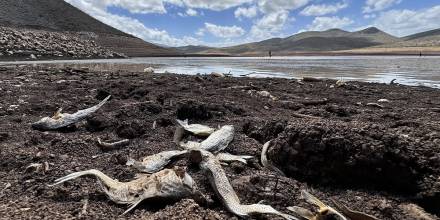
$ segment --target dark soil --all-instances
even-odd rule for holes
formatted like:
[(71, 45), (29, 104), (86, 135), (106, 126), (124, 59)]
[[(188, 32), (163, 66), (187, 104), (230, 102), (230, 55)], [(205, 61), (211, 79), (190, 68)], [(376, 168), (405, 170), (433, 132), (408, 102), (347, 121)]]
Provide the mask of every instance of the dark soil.
[[(400, 205), (411, 203), (419, 205), (432, 214), (440, 215), (440, 114), (440, 90), (429, 88), (354, 82), (348, 82), (345, 86), (332, 88), (336, 81), (301, 82), (285, 79), (223, 78), (164, 74), (146, 75), (142, 73), (110, 72), (66, 71), (45, 67), (16, 66), (0, 69), (0, 219), (70, 219), (74, 218), (93, 219), (116, 219), (127, 207), (109, 201), (92, 178), (78, 179), (56, 187), (47, 187), (55, 179), (75, 171), (97, 169), (122, 181), (132, 180), (137, 172), (124, 164), (128, 157), (137, 158), (176, 148), (172, 141), (176, 117), (215, 127), (230, 124), (236, 127), (235, 138), (226, 151), (233, 154), (246, 154), (255, 156), (246, 166), (235, 162), (224, 169), (244, 205), (262, 201), (286, 213), (285, 207), (294, 205), (311, 208), (300, 196), (300, 190), (307, 189), (330, 205), (333, 198), (355, 210), (362, 211), (382, 219), (415, 219), (409, 213), (402, 210)], [(212, 190), (206, 177), (196, 167), (188, 166), (188, 172), (195, 180), (201, 192), (209, 198), (205, 204), (188, 199), (176, 202), (146, 202), (123, 218), (136, 219), (237, 219), (224, 208)], [(61, 131), (45, 132), (33, 130), (29, 125), (42, 117), (52, 115), (60, 106), (68, 113), (94, 105), (110, 93), (113, 98), (90, 118), (69, 129)], [(258, 161), (263, 143), (273, 139), (269, 156), (289, 177), (274, 178), (275, 173), (262, 168)], [(95, 144), (98, 137), (104, 140), (131, 139), (129, 146), (114, 151), (104, 152)], [(49, 163), (49, 170), (34, 172), (26, 168), (30, 163)], [(384, 108), (365, 105), (380, 99), (389, 99), (390, 103), (380, 103)], [(277, 100), (258, 95), (258, 91), (269, 91)], [(256, 219), (280, 219), (273, 216), (257, 215)], [(82, 212), (85, 198), (89, 201), (86, 212)], [(185, 159), (175, 165), (187, 166)], [(301, 114), (320, 118), (300, 118)]]

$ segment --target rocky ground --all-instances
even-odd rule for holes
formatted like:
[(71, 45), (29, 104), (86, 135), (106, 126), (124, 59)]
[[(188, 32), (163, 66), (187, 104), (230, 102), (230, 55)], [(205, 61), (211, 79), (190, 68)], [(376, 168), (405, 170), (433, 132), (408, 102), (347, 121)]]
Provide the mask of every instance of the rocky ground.
[[(236, 127), (235, 139), (226, 151), (235, 154), (246, 154), (256, 156), (246, 165), (234, 163), (224, 169), (243, 203), (249, 204), (261, 201), (283, 211), (288, 206), (294, 205), (311, 208), (300, 196), (300, 190), (306, 189), (331, 205), (331, 198), (352, 208), (375, 216), (381, 219), (430, 219), (420, 217), (422, 213), (409, 208), (412, 203), (432, 214), (431, 219), (438, 219), (434, 215), (440, 216), (440, 99), (440, 90), (429, 88), (354, 82), (348, 82), (341, 86), (335, 86), (335, 80), (303, 82), (291, 79), (219, 78), (208, 76), (190, 76), (167, 74), (151, 74), (127, 72), (90, 72), (84, 69), (59, 69), (37, 66), (2, 66), (0, 70), (0, 219), (73, 219), (115, 219), (128, 207), (113, 203), (104, 196), (93, 178), (83, 178), (55, 187), (47, 187), (55, 179), (71, 172), (96, 168), (120, 180), (131, 180), (137, 172), (125, 164), (128, 157), (136, 158), (176, 148), (172, 141), (176, 117), (215, 127), (230, 124)], [(237, 219), (226, 210), (215, 195), (207, 179), (197, 168), (189, 166), (188, 171), (193, 177), (201, 191), (208, 197), (208, 202), (199, 204), (190, 199), (175, 202), (145, 203), (121, 219)], [(92, 117), (72, 128), (53, 132), (34, 131), (29, 125), (42, 117), (52, 115), (60, 106), (68, 113), (94, 105), (110, 93), (113, 98)], [(264, 141), (273, 140), (268, 157), (289, 176), (275, 178), (275, 173), (263, 168), (258, 160)], [(105, 140), (131, 139), (130, 145), (119, 150), (104, 152), (95, 144), (98, 137)], [(26, 169), (31, 163), (38, 163), (48, 167), (38, 170)], [(254, 219), (280, 219), (273, 216), (257, 215)], [(186, 159), (175, 165), (186, 166)]]
[(23, 59), (39, 59), (60, 58), (64, 59), (69, 58), (116, 58), (125, 57), (125, 55), (104, 48), (95, 42), (96, 34), (83, 32), (60, 32), (28, 29), (18, 28), (0, 27), (0, 59), (6, 60)]

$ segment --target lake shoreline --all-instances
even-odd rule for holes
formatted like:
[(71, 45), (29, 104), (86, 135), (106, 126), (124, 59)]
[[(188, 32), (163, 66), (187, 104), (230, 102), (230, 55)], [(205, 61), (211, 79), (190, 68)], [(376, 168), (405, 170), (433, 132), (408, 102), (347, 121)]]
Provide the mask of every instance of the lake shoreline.
[[(146, 74), (142, 72), (122, 71), (105, 72), (82, 69), (60, 69), (51, 67), (25, 65), (0, 70), (0, 149), (0, 186), (11, 185), (2, 192), (0, 214), (6, 218), (34, 217), (69, 218), (77, 216), (84, 197), (88, 198), (87, 218), (116, 218), (127, 208), (109, 201), (90, 179), (75, 180), (71, 183), (55, 187), (47, 187), (55, 179), (75, 171), (97, 168), (112, 177), (125, 181), (133, 178), (137, 172), (125, 165), (128, 158), (139, 158), (162, 151), (176, 149), (172, 141), (176, 118), (187, 119), (192, 123), (200, 123), (216, 127), (229, 124), (236, 128), (235, 139), (225, 151), (233, 154), (254, 156), (247, 165), (236, 163), (223, 167), (244, 205), (262, 201), (282, 211), (289, 205), (308, 207), (300, 195), (300, 190), (307, 189), (330, 205), (332, 198), (352, 208), (375, 216), (381, 219), (413, 219), (415, 215), (404, 208), (408, 204), (416, 204), (432, 214), (440, 215), (436, 206), (440, 200), (440, 148), (440, 125), (436, 122), (440, 114), (439, 90), (433, 88), (358, 82), (340, 82), (324, 79), (310, 79), (301, 81), (296, 79), (215, 77), (207, 75)], [(200, 219), (206, 217), (229, 219), (233, 217), (221, 204), (212, 190), (206, 177), (196, 168), (182, 160), (175, 165), (186, 166), (202, 192), (209, 198), (207, 204), (186, 200), (180, 202), (151, 205), (146, 202), (124, 217), (135, 219), (147, 216), (152, 219), (175, 218)], [(50, 115), (61, 107), (68, 113), (94, 105), (110, 93), (112, 99), (89, 119), (68, 130), (48, 132), (34, 131), (29, 124)], [(268, 158), (290, 177), (273, 178), (276, 173), (263, 168), (258, 161), (263, 144), (273, 139)], [(130, 146), (104, 153), (95, 143), (98, 137), (104, 140), (132, 139)], [(23, 171), (32, 163), (50, 164), (47, 171)], [(12, 212), (24, 208), (28, 211)]]

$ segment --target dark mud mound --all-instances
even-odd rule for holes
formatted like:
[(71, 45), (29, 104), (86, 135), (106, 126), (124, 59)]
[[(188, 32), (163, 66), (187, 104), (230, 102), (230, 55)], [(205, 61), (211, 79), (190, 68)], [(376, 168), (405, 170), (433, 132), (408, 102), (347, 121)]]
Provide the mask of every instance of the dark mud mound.
[(298, 122), (291, 122), (273, 143), (273, 151), (269, 156), (274, 161), (291, 177), (318, 185), (335, 185), (343, 188), (347, 187), (380, 190), (409, 196), (420, 200), (422, 205), (432, 209), (429, 204), (436, 204), (439, 200), (440, 187), (437, 180), (429, 177), (440, 175), (439, 157), (440, 153), (439, 146), (435, 144), (439, 134), (435, 133), (435, 138), (430, 130), (417, 129), (417, 131), (406, 129), (397, 129), (381, 125), (366, 123), (329, 122), (319, 121), (312, 123)]

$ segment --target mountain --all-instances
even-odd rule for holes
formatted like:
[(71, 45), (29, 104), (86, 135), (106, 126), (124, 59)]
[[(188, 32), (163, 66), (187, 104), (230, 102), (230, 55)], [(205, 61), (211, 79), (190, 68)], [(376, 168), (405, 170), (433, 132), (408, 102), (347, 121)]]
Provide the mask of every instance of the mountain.
[(308, 53), (332, 51), (346, 50), (369, 47), (378, 45), (398, 42), (400, 39), (373, 27), (371, 27), (366, 29), (354, 32), (350, 32), (338, 29), (332, 29), (325, 31), (311, 31), (299, 33), (286, 38), (274, 38), (258, 42), (239, 45), (230, 47), (216, 48), (209, 48), (205, 50), (201, 47), (187, 47), (181, 51), (185, 53), (206, 54), (221, 54), (245, 56), (262, 55), (267, 55), (270, 50), (273, 55), (286, 55), (298, 53)]
[(0, 26), (53, 31), (90, 32), (96, 34), (93, 39), (102, 46), (108, 49), (131, 56), (151, 56), (172, 55), (177, 53), (175, 50), (163, 48), (147, 42), (109, 26), (101, 22), (62, 0), (0, 0)]
[(440, 39), (440, 28), (438, 29), (436, 29), (419, 33), (407, 36), (402, 39), (408, 40), (412, 40), (424, 38), (433, 37), (439, 37)]

